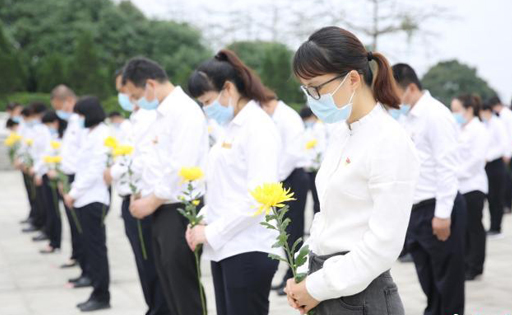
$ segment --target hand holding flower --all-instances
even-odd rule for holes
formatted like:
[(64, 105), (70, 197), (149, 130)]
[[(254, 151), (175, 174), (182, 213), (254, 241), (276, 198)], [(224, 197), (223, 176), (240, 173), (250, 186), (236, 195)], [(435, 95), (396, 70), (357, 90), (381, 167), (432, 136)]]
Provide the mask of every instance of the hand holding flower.
[(313, 298), (308, 292), (306, 286), (306, 279), (298, 283), (293, 279), (289, 279), (286, 286), (285, 291), (287, 294), (289, 304), (294, 308), (299, 310), (301, 314), (306, 314), (317, 306), (320, 302)]

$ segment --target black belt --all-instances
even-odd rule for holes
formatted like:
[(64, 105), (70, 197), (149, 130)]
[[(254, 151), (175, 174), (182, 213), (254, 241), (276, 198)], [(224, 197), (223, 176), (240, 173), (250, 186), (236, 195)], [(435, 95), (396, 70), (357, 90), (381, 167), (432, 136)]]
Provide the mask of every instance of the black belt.
[(416, 210), (416, 209), (431, 205), (435, 205), (436, 201), (436, 199), (434, 198), (430, 199), (425, 200), (413, 205), (412, 210)]

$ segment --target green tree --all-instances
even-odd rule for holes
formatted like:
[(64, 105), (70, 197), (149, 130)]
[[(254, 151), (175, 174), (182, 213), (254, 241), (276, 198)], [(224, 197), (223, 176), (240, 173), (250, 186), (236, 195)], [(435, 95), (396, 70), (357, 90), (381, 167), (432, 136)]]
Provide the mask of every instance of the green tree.
[(37, 88), (37, 92), (44, 92), (49, 93), (56, 86), (63, 83), (67, 84), (66, 67), (66, 63), (65, 59), (63, 55), (57, 52), (51, 54), (46, 56), (38, 63), (37, 68), (36, 79), (38, 83)]
[(4, 97), (5, 95), (16, 91), (20, 91), (24, 90), (25, 80), (24, 72), (19, 59), (14, 48), (10, 42), (9, 42), (4, 34), (2, 25), (0, 22), (0, 67), (1, 71), (0, 80), (0, 97)]
[(291, 66), (293, 55), (292, 51), (283, 44), (275, 42), (253, 41), (241, 41), (230, 44), (228, 48), (236, 52), (239, 57), (260, 76), (264, 84), (276, 92), (279, 98), (288, 103), (297, 109), (303, 105), (304, 101), (304, 97), (300, 89), (298, 82), (292, 73)]
[(452, 98), (464, 93), (475, 93), (481, 96), (484, 100), (496, 94), (496, 93), (488, 84), (485, 80), (478, 76), (476, 68), (463, 64), (456, 60), (446, 61), (440, 62), (428, 70), (428, 72), (423, 76), (422, 81), (423, 86), (430, 91), (432, 95), (448, 106), (450, 103)]

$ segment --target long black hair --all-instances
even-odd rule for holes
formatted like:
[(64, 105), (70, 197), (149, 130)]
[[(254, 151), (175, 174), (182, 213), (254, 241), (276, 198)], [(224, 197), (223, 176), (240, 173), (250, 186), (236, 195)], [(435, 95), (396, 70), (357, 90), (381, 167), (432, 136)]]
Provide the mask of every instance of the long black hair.
[(85, 127), (88, 128), (96, 126), (102, 122), (106, 119), (106, 115), (104, 110), (100, 102), (97, 97), (93, 96), (84, 96), (78, 100), (74, 108), (75, 112), (85, 117)]

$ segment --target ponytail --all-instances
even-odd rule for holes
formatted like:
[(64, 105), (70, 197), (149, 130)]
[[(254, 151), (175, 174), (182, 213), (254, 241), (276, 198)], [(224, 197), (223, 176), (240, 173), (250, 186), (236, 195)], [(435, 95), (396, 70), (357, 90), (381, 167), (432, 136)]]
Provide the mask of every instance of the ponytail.
[[(397, 93), (396, 86), (392, 71), (387, 60), (382, 54), (378, 53), (367, 52), (364, 46), (356, 36), (347, 30), (337, 27), (332, 26), (323, 28), (312, 34), (306, 42), (302, 44), (294, 55), (293, 68), (295, 75), (301, 78), (308, 79), (318, 76), (331, 73), (336, 74), (345, 74), (352, 70), (355, 70), (362, 75), (367, 86), (372, 89), (374, 98), (381, 103), (391, 108), (399, 108), (400, 101)], [(375, 61), (377, 65), (377, 71), (375, 79), (370, 66), (371, 61)]]
[(224, 87), (226, 81), (232, 82), (236, 87), (239, 93), (246, 99), (258, 101), (261, 105), (277, 98), (275, 93), (263, 85), (259, 77), (254, 71), (244, 64), (236, 54), (232, 50), (224, 49), (218, 52), (214, 58), (202, 64), (191, 76), (188, 83), (188, 88), (191, 95), (196, 98), (209, 91), (221, 91)]
[(391, 108), (398, 109), (401, 102), (398, 96), (396, 82), (393, 76), (392, 70), (386, 58), (382, 54), (375, 52), (376, 53), (368, 52), (369, 59), (376, 61), (377, 67), (377, 72), (374, 80), (372, 89), (374, 98), (379, 102), (386, 105)]

